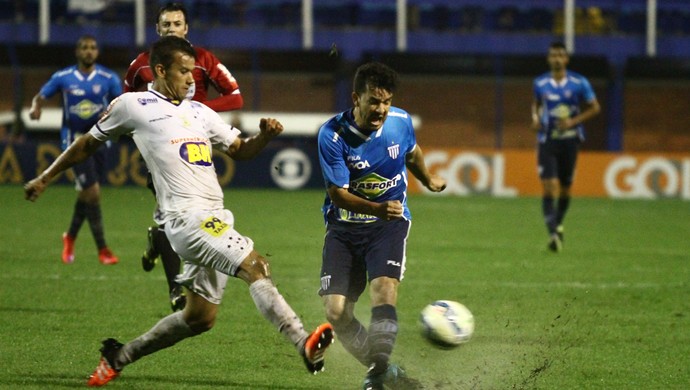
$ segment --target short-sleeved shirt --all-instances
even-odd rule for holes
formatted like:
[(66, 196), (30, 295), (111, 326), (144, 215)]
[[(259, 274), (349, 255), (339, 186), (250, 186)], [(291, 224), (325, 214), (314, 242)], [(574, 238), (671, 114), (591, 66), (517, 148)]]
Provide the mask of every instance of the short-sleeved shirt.
[[(193, 71), (194, 85), (189, 91), (187, 97), (206, 104), (215, 111), (228, 111), (242, 108), (242, 101), (238, 82), (227, 68), (221, 63), (219, 59), (208, 50), (198, 47), (194, 47), (196, 54), (195, 67)], [(153, 81), (153, 74), (149, 64), (150, 57), (148, 51), (139, 54), (130, 64), (124, 79), (125, 92), (146, 91), (148, 84)], [(208, 91), (210, 85), (225, 97), (208, 101)]]
[(540, 120), (541, 128), (538, 134), (538, 139), (541, 144), (550, 140), (579, 138), (583, 142), (585, 137), (584, 128), (581, 123), (570, 129), (558, 132), (556, 126), (557, 120), (577, 116), (580, 112), (580, 104), (594, 101), (596, 96), (590, 83), (584, 76), (572, 71), (567, 71), (564, 80), (556, 81), (549, 72), (542, 74), (533, 81), (533, 92), (535, 100), (541, 102), (542, 110)]
[[(408, 180), (405, 162), (407, 154), (413, 151), (416, 146), (416, 140), (410, 114), (398, 107), (391, 107), (387, 118), (382, 127), (369, 135), (365, 135), (357, 126), (353, 117), (352, 110), (345, 111), (333, 117), (320, 128), (318, 135), (319, 158), (326, 189), (332, 185), (346, 189), (351, 193), (368, 200), (376, 202), (399, 200), (404, 208), (403, 217), (411, 220), (411, 215), (407, 205), (407, 190)], [(355, 213), (337, 207), (326, 193), (323, 209), (325, 221), (336, 221), (348, 223), (366, 223), (378, 221), (376, 216)]]
[(78, 135), (85, 134), (98, 120), (101, 114), (112, 100), (122, 93), (121, 82), (116, 73), (96, 63), (94, 70), (88, 74), (84, 74), (78, 70), (78, 66), (74, 65), (55, 72), (39, 91), (39, 95), (47, 99), (59, 92), (62, 94), (63, 116), (61, 135), (61, 145), (64, 151)]
[(180, 102), (171, 100), (153, 90), (143, 92), (125, 93), (113, 101), (103, 117), (89, 132), (98, 140), (112, 139), (124, 134), (131, 135), (152, 174), (161, 215), (159, 223), (164, 223), (168, 220), (179, 217), (187, 211), (223, 209), (223, 191), (219, 184), (212, 158), (212, 147), (225, 151), (239, 137), (239, 130), (224, 122), (217, 113), (201, 103), (185, 99)]

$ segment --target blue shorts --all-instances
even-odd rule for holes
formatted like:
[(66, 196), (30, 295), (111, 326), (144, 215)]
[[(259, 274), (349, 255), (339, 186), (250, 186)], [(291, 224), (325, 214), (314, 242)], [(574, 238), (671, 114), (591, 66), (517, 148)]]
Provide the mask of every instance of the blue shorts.
[(75, 187), (77, 191), (81, 191), (97, 183), (101, 183), (105, 179), (106, 159), (107, 147), (100, 147), (94, 154), (81, 163), (77, 164), (72, 167), (75, 179)]
[(388, 277), (402, 280), (405, 270), (406, 255), (405, 250), (411, 222), (404, 219), (398, 219), (391, 221), (383, 221), (361, 224), (337, 222), (328, 222), (323, 250), (321, 274), (321, 288), (318, 295), (329, 295), (334, 294), (346, 296), (351, 302), (356, 302), (365, 289), (368, 282), (379, 277)]
[(557, 178), (563, 187), (569, 187), (572, 185), (576, 164), (580, 141), (577, 137), (572, 139), (556, 140), (550, 140), (543, 143), (539, 143), (538, 150), (538, 170), (540, 179), (550, 179)]

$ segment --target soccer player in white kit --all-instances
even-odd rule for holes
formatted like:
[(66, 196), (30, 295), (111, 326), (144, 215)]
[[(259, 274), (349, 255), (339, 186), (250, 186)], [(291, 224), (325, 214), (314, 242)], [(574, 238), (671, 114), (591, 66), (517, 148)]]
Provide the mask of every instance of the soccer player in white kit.
[(239, 130), (223, 122), (217, 113), (201, 103), (183, 98), (194, 81), (192, 75), (195, 64), (195, 51), (185, 39), (171, 36), (160, 39), (151, 49), (151, 67), (156, 78), (150, 91), (125, 93), (112, 102), (98, 123), (57, 158), (49, 168), (25, 185), (26, 198), (34, 202), (54, 176), (94, 153), (104, 142), (122, 135), (131, 135), (152, 173), (163, 221), (169, 228), (167, 233), (173, 247), (184, 261), (184, 269), (177, 279), (187, 290), (188, 301), (184, 310), (165, 317), (147, 332), (124, 345), (113, 338), (103, 341), (100, 363), (88, 381), (88, 386), (101, 386), (116, 378), (124, 367), (142, 357), (209, 330), (213, 327), (228, 275), (244, 280), (259, 311), (293, 343), (303, 358), (309, 372), (316, 373), (323, 369), (323, 353), (333, 340), (332, 326), (325, 322), (308, 335), (301, 321), (278, 291), (271, 280), (268, 261), (253, 248), (253, 241), (233, 229), (234, 221), (232, 212), (224, 208), (223, 195), (211, 158), (213, 147), (238, 160), (250, 159), (257, 155), (273, 137), (282, 132), (283, 126), (275, 119), (261, 119), (259, 134), (241, 140)]

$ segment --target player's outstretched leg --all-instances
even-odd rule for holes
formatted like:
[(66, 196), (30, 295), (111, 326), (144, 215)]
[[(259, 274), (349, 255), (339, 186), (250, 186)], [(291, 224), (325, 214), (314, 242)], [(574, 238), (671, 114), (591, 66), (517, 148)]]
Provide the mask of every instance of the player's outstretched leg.
[(119, 371), (114, 368), (115, 356), (123, 346), (123, 344), (112, 338), (103, 341), (100, 349), (101, 357), (97, 367), (92, 375), (88, 379), (87, 385), (93, 387), (101, 387), (119, 376)]
[(318, 326), (307, 338), (302, 350), (302, 355), (307, 369), (310, 373), (315, 374), (324, 370), (324, 351), (334, 342), (334, 334), (332, 326), (328, 323), (325, 323)]

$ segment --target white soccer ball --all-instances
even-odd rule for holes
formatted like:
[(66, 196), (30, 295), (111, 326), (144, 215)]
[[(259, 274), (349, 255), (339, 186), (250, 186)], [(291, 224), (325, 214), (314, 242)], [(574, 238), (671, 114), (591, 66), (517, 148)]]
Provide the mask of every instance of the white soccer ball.
[(474, 317), (470, 310), (462, 304), (458, 302), (447, 300), (438, 300), (426, 306), (422, 311), (420, 315), (420, 323), (423, 335), (433, 342), (445, 346), (454, 347), (469, 341), (474, 331), (475, 324)]

